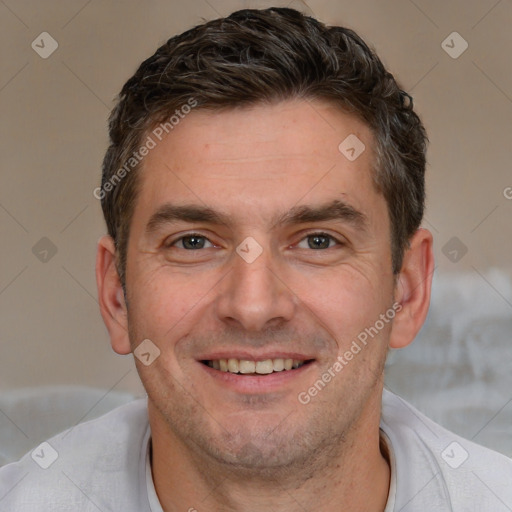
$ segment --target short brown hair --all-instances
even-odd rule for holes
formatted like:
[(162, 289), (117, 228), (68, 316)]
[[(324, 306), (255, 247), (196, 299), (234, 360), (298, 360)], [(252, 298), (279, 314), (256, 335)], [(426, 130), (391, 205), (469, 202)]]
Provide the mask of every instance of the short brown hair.
[[(124, 288), (129, 229), (138, 192), (137, 177), (138, 162), (133, 157), (149, 133), (193, 99), (198, 108), (217, 110), (292, 99), (323, 99), (360, 118), (370, 127), (376, 141), (373, 180), (376, 188), (386, 199), (390, 219), (393, 271), (396, 275), (401, 269), (404, 251), (422, 219), (425, 199), (424, 180), (427, 138), (425, 130), (413, 107), (412, 98), (400, 88), (392, 74), (386, 70), (378, 57), (353, 30), (336, 26), (328, 26), (295, 10), (286, 8), (271, 8), (263, 10), (246, 9), (235, 12), (229, 16), (204, 23), (170, 39), (143, 63), (123, 87), (109, 119), (110, 144), (103, 162), (101, 203), (109, 235), (115, 240), (119, 275)], [(134, 169), (124, 167), (131, 157)]]

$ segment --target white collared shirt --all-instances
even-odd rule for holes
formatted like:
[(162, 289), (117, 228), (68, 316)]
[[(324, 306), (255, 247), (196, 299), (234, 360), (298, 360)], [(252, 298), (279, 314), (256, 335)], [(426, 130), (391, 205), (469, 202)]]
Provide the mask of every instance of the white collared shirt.
[[(0, 512), (99, 512), (163, 512), (153, 484), (149, 454), (151, 434), (147, 413), (147, 400), (140, 399), (120, 407), (97, 419), (78, 425), (59, 434), (26, 455), (19, 461), (0, 468)], [(391, 472), (390, 490), (385, 512), (512, 512), (512, 460), (496, 452), (466, 440), (450, 432), (426, 417), (409, 404), (389, 391), (384, 390), (382, 404), (381, 433), (389, 449)], [(190, 503), (190, 507), (201, 511), (199, 504)]]

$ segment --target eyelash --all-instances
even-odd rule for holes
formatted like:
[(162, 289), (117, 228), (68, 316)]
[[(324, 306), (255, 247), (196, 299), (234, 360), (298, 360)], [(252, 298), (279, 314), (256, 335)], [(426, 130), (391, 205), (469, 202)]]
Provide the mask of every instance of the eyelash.
[[(341, 241), (328, 233), (322, 232), (313, 232), (305, 235), (299, 242), (299, 243), (308, 238), (316, 236), (326, 237), (335, 242), (340, 246), (346, 245)], [(196, 237), (205, 239), (212, 243), (207, 237), (198, 233), (189, 233), (180, 237), (173, 241), (166, 244), (165, 245), (166, 248), (170, 248), (174, 246), (177, 242), (181, 241), (186, 238), (191, 238)], [(321, 250), (325, 250), (333, 248), (328, 246), (326, 249), (318, 249)], [(189, 250), (189, 252), (194, 252), (194, 250)], [(179, 248), (183, 250), (188, 250), (183, 248)]]

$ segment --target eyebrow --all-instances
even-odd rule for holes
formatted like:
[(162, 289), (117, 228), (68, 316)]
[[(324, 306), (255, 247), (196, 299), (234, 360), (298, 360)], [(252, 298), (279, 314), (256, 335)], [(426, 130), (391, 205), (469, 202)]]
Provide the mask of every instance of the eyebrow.
[[(320, 205), (302, 205), (293, 207), (288, 211), (274, 216), (272, 226), (284, 226), (333, 220), (341, 221), (351, 225), (361, 231), (368, 231), (368, 220), (367, 215), (342, 200), (334, 200)], [(206, 206), (193, 204), (178, 205), (170, 203), (166, 203), (153, 213), (146, 226), (146, 233), (152, 234), (164, 225), (176, 222), (201, 223), (229, 227), (234, 224), (231, 216)]]

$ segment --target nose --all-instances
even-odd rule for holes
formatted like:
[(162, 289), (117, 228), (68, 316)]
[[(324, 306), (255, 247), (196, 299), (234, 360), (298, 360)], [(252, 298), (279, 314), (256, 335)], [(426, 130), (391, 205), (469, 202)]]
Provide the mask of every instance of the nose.
[(221, 321), (232, 324), (247, 331), (260, 331), (280, 323), (285, 323), (293, 318), (298, 303), (298, 299), (291, 290), (286, 282), (286, 277), (272, 259), (271, 250), (264, 250), (256, 260), (249, 263), (237, 254), (234, 254), (231, 270), (221, 283), (216, 302), (216, 314)]

